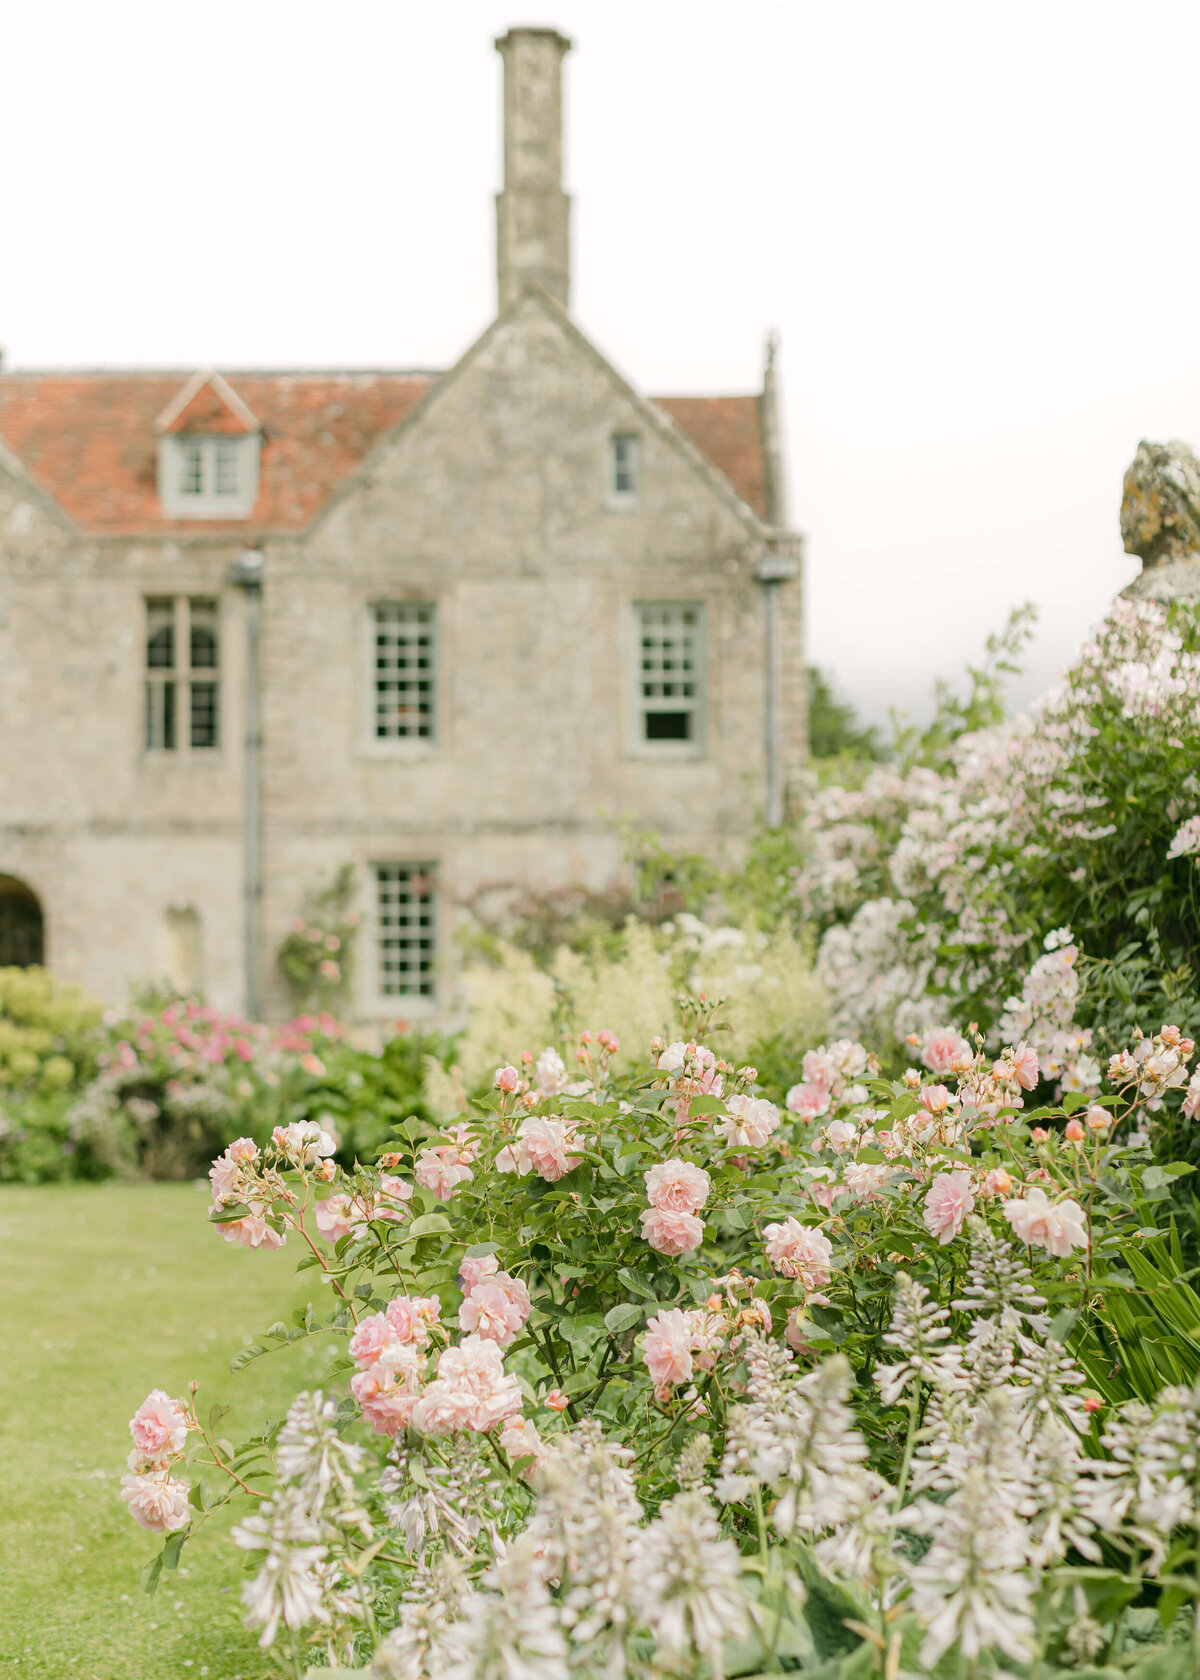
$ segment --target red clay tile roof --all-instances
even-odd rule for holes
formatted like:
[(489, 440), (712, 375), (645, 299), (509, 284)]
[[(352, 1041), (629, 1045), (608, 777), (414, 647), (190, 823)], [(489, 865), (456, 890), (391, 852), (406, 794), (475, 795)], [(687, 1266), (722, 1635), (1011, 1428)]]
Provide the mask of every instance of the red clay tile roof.
[(722, 471), (740, 497), (761, 517), (767, 517), (765, 460), (758, 398), (753, 396), (725, 396), (721, 397), (657, 397), (652, 400), (667, 413), (708, 459)]
[[(403, 372), (323, 373), (230, 373), (228, 384), (261, 424), (263, 435), (259, 499), (248, 521), (164, 519), (157, 495), (157, 422), (193, 376), (185, 372), (123, 373), (4, 373), (0, 374), (0, 435), (35, 480), (81, 528), (100, 534), (176, 535), (291, 531), (304, 529), (386, 432), (403, 420), (435, 381), (436, 374)], [(764, 514), (764, 469), (758, 405), (756, 397), (676, 397), (655, 399), (757, 513)], [(202, 386), (187, 407), (188, 420), (199, 430), (240, 430), (242, 425), (210, 385)]]
[(102, 534), (167, 534), (295, 530), (304, 528), (387, 430), (403, 419), (430, 387), (435, 375), (404, 373), (231, 374), (229, 383), (263, 427), (259, 498), (250, 520), (172, 520), (162, 517), (157, 491), (157, 421), (190, 377), (187, 373), (144, 374), (0, 373), (0, 435), (37, 481), (82, 528)]

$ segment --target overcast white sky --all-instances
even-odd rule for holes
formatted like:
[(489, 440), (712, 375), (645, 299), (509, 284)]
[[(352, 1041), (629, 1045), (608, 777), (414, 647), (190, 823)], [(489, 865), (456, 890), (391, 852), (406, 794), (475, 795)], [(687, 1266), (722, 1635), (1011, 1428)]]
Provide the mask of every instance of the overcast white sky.
[(567, 184), (575, 196), (574, 310), (582, 326), (643, 391), (733, 392), (757, 387), (765, 329), (780, 329), (794, 522), (808, 535), (809, 652), (868, 713), (922, 708), (932, 673), (955, 673), (1017, 601), (1037, 601), (1043, 622), (1028, 689), (1046, 683), (1138, 563), (1121, 553), (1117, 519), (1122, 474), (1141, 437), (1200, 439), (1200, 98), (1200, 4), (1176, 0), (561, 0), (539, 13), (491, 0), (0, 0), (0, 337), (10, 365), (447, 366), (486, 323), (494, 304), (493, 202), (499, 182), (499, 62), (490, 40), (514, 22), (554, 23), (575, 39), (567, 77)]

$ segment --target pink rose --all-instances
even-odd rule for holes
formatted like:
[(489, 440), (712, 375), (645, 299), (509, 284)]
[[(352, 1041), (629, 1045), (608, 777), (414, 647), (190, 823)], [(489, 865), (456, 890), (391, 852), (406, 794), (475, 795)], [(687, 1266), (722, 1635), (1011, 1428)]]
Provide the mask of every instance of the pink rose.
[(969, 1044), (954, 1028), (933, 1028), (926, 1034), (921, 1051), (921, 1061), (938, 1079), (951, 1074), (965, 1072), (973, 1065), (974, 1057)]
[(441, 1309), (440, 1300), (436, 1297), (413, 1297), (405, 1294), (392, 1298), (385, 1310), (385, 1316), (388, 1324), (399, 1342), (425, 1346), (429, 1341), (429, 1327), (439, 1320)]
[(718, 1131), (728, 1146), (743, 1148), (763, 1148), (780, 1123), (779, 1109), (768, 1100), (747, 1095), (735, 1094), (727, 1099), (726, 1106), (729, 1115), (718, 1123)]
[(848, 1121), (834, 1120), (824, 1130), (821, 1140), (825, 1146), (840, 1154), (845, 1152), (854, 1142), (857, 1135), (857, 1127)]
[(130, 1432), (137, 1448), (148, 1459), (157, 1461), (182, 1451), (185, 1445), (188, 1426), (184, 1410), (180, 1402), (170, 1397), (160, 1389), (154, 1389), (140, 1406), (130, 1422)]
[(828, 1088), (811, 1081), (792, 1086), (786, 1094), (785, 1105), (788, 1111), (796, 1115), (801, 1121), (810, 1122), (824, 1115), (830, 1108), (830, 1096)]
[(497, 1069), (493, 1082), (494, 1088), (506, 1094), (510, 1094), (516, 1091), (520, 1083), (520, 1075), (515, 1067), (509, 1065)]
[(1037, 1053), (1030, 1045), (1022, 1041), (1008, 1060), (1011, 1067), (1013, 1076), (1024, 1091), (1031, 1091), (1036, 1087), (1039, 1077), (1039, 1061)]
[(922, 1085), (918, 1093), (918, 1100), (922, 1107), (931, 1115), (940, 1115), (945, 1113), (955, 1099), (947, 1087), (941, 1084)]
[(655, 1165), (643, 1175), (648, 1199), (652, 1206), (660, 1210), (679, 1213), (696, 1213), (707, 1201), (710, 1191), (710, 1179), (707, 1172), (686, 1160), (675, 1158)]
[(411, 1422), (420, 1394), (421, 1356), (415, 1347), (394, 1343), (387, 1348), (388, 1357), (351, 1377), (350, 1388), (366, 1419), (377, 1432), (392, 1437)]
[(671, 1387), (691, 1380), (693, 1374), (692, 1341), (693, 1331), (689, 1315), (677, 1309), (669, 1309), (661, 1312), (649, 1320), (642, 1346), (642, 1357), (652, 1378), (656, 1399), (665, 1400)]
[(413, 1187), (400, 1177), (387, 1173), (382, 1173), (379, 1181), (378, 1198), (371, 1212), (371, 1218), (400, 1223), (409, 1219), (411, 1210), (405, 1205), (412, 1200), (414, 1193)]
[(569, 1082), (566, 1067), (559, 1053), (551, 1047), (546, 1047), (536, 1061), (535, 1080), (539, 1094), (544, 1098), (550, 1099), (560, 1094)]
[(1031, 1246), (1043, 1247), (1054, 1257), (1066, 1257), (1076, 1248), (1087, 1248), (1089, 1241), (1086, 1216), (1080, 1204), (1071, 1197), (1057, 1204), (1050, 1202), (1044, 1191), (1036, 1187), (1029, 1190), (1026, 1197), (1004, 1201), (1003, 1211), (1019, 1241)]
[(465, 1428), (485, 1433), (521, 1411), (522, 1397), (516, 1378), (505, 1371), (498, 1344), (472, 1334), (454, 1347), (445, 1348), (439, 1359), (437, 1378), (425, 1388), (411, 1419), (414, 1427), (424, 1434), (442, 1434)]
[(548, 1391), (544, 1398), (544, 1405), (550, 1410), (561, 1413), (566, 1410), (570, 1403), (569, 1399), (559, 1388), (555, 1387)]
[(505, 1272), (499, 1272), (476, 1285), (464, 1299), (459, 1310), (459, 1327), (503, 1346), (512, 1341), (528, 1319), (532, 1307), (525, 1283)]
[(1008, 1171), (1002, 1168), (996, 1168), (988, 1171), (984, 1177), (982, 1188), (985, 1194), (1009, 1196), (1013, 1186), (1013, 1181)]
[(507, 1418), (500, 1434), (499, 1445), (512, 1465), (522, 1460), (529, 1460), (520, 1473), (526, 1479), (531, 1479), (544, 1453), (543, 1444), (536, 1428), (532, 1422), (519, 1416)]
[(520, 1141), (535, 1171), (547, 1182), (556, 1182), (578, 1166), (583, 1156), (570, 1153), (570, 1145), (575, 1142), (575, 1125), (553, 1118), (531, 1118), (522, 1122), (519, 1132)]
[(462, 1159), (460, 1150), (455, 1145), (440, 1145), (423, 1150), (416, 1163), (414, 1175), (417, 1184), (432, 1191), (438, 1201), (447, 1201), (455, 1194), (460, 1184), (474, 1179), (472, 1170)]
[(674, 1257), (697, 1249), (703, 1241), (704, 1225), (702, 1221), (690, 1213), (674, 1212), (657, 1208), (648, 1208), (640, 1214), (643, 1239), (657, 1252)]
[(234, 1245), (255, 1248), (279, 1249), (284, 1245), (285, 1235), (277, 1230), (267, 1222), (265, 1207), (261, 1204), (250, 1204), (250, 1212), (247, 1217), (218, 1225), (217, 1229), (224, 1240)]
[(362, 1214), (349, 1195), (337, 1194), (317, 1203), (315, 1209), (315, 1218), (319, 1233), (329, 1244), (334, 1244), (350, 1233), (355, 1226), (364, 1222)]
[(164, 1475), (142, 1474), (126, 1474), (121, 1479), (121, 1497), (127, 1504), (130, 1514), (142, 1528), (155, 1533), (174, 1533), (187, 1525), (191, 1517), (187, 1483)]
[(464, 1293), (468, 1293), (487, 1278), (497, 1273), (499, 1269), (498, 1262), (494, 1254), (475, 1257), (465, 1256), (461, 1263), (458, 1277)]
[(970, 1172), (964, 1169), (938, 1174), (933, 1180), (926, 1196), (923, 1213), (926, 1228), (937, 1238), (939, 1245), (944, 1246), (961, 1232), (967, 1215), (972, 1211), (975, 1203), (974, 1189)]
[(348, 1352), (362, 1370), (375, 1363), (394, 1333), (383, 1313), (375, 1313), (361, 1320), (350, 1339)]
[(785, 1222), (766, 1225), (764, 1232), (766, 1253), (776, 1271), (803, 1282), (807, 1288), (821, 1288), (830, 1281), (833, 1250), (830, 1241), (820, 1229), (804, 1225), (791, 1215)]

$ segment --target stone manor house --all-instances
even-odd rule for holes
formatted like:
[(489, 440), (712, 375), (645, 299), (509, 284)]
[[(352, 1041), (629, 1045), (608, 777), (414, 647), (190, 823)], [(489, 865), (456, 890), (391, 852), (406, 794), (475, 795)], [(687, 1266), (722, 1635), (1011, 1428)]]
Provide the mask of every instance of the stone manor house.
[(351, 863), (361, 920), (350, 1014), (365, 1024), (452, 1008), (454, 908), (487, 882), (608, 885), (621, 871), (620, 820), (684, 847), (730, 852), (765, 815), (778, 821), (807, 750), (799, 542), (787, 529), (771, 354), (760, 394), (645, 398), (586, 339), (569, 314), (569, 201), (561, 185), (561, 67), (570, 43), (550, 29), (513, 29), (497, 43), (504, 65), (504, 188), (497, 198), (499, 314), (449, 371), (0, 371), (0, 964), (42, 962), (104, 1001), (121, 1001), (131, 980), (161, 977), (223, 1005), (278, 1016), (289, 1008), (274, 953), (309, 896)]

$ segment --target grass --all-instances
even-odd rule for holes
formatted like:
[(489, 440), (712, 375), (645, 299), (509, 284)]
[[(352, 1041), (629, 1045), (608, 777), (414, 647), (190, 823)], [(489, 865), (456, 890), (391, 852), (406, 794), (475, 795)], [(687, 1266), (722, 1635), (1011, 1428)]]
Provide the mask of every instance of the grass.
[(318, 1382), (328, 1344), (316, 1337), (255, 1362), (233, 1379), (227, 1363), (240, 1346), (309, 1297), (308, 1274), (296, 1278), (293, 1252), (257, 1253), (225, 1245), (206, 1221), (205, 1185), (0, 1187), (0, 1263), (4, 1298), (0, 1407), (0, 1670), (31, 1680), (250, 1680), (277, 1672), (241, 1622), (242, 1555), (224, 1537), (229, 1522), (211, 1518), (185, 1547), (178, 1572), (166, 1572), (156, 1597), (144, 1596), (140, 1576), (159, 1543), (134, 1525), (118, 1496), (129, 1447), (128, 1418), (152, 1386), (180, 1396), (195, 1377), (202, 1414), (216, 1399), (233, 1404), (221, 1432), (236, 1441), (282, 1411), (299, 1385)]

